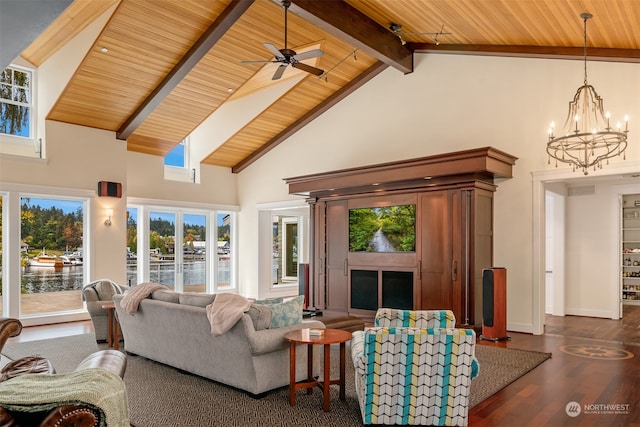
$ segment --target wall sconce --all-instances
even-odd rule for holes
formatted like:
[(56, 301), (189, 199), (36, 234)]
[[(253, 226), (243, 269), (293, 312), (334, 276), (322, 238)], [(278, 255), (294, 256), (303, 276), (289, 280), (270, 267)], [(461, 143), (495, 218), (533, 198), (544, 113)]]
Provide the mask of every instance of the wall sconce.
[(113, 215), (113, 209), (107, 209), (106, 211), (107, 215), (107, 219), (104, 222), (105, 226), (111, 226), (112, 223), (111, 218)]

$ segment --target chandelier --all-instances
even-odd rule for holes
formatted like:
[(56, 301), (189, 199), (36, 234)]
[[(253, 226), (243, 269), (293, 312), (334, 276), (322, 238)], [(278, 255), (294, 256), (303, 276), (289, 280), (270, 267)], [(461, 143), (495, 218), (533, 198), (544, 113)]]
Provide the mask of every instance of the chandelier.
[(554, 135), (555, 122), (552, 122), (549, 131), (549, 139), (547, 145), (548, 161), (549, 165), (553, 157), (556, 161), (556, 168), (559, 162), (571, 164), (574, 170), (581, 169), (586, 176), (590, 167), (602, 169), (602, 162), (616, 156), (623, 154), (627, 146), (628, 122), (628, 116), (624, 117), (624, 130), (620, 122), (616, 123), (615, 128), (610, 126), (610, 112), (604, 112), (603, 100), (597, 93), (594, 87), (588, 84), (587, 77), (587, 20), (593, 16), (589, 13), (581, 13), (581, 17), (584, 21), (584, 83), (577, 91), (573, 99), (569, 104), (569, 112), (563, 129), (559, 136)]

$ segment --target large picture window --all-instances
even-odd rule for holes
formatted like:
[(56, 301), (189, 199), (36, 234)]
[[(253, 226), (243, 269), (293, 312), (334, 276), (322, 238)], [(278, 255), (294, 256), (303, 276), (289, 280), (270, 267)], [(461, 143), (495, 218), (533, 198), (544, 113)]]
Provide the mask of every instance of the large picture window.
[(20, 279), (21, 315), (38, 315), (53, 312), (63, 312), (83, 309), (81, 292), (84, 282), (83, 253), (84, 206), (83, 201), (52, 198), (21, 197), (21, 275)]
[(216, 292), (221, 289), (228, 290), (236, 289), (235, 230), (235, 212), (197, 209), (180, 208), (147, 204), (129, 206), (127, 210), (127, 279), (130, 285), (145, 281), (158, 282), (178, 291), (199, 292)]
[(88, 217), (91, 203), (92, 192), (66, 189), (45, 189), (38, 193), (33, 193), (31, 188), (4, 183), (0, 201), (1, 213), (0, 244), (0, 287), (3, 316), (20, 318), (26, 326), (43, 323), (75, 321), (87, 318), (81, 290), (87, 279), (90, 257), (86, 249), (91, 247)]

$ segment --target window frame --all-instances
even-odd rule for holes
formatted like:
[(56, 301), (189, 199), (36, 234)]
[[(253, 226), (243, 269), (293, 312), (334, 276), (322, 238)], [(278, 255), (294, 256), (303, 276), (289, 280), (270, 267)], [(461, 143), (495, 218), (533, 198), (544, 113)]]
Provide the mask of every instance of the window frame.
[(163, 157), (164, 175), (165, 180), (195, 183), (199, 183), (199, 177), (196, 172), (197, 172), (195, 167), (191, 167), (190, 144), (190, 136), (187, 136), (186, 138), (179, 142), (176, 146), (183, 144), (183, 160), (184, 166), (179, 166), (166, 164), (166, 160), (169, 155), (176, 148), (174, 147), (167, 155)]
[[(177, 213), (175, 235), (177, 241), (182, 241), (183, 227), (183, 214), (207, 215), (206, 234), (206, 246), (205, 250), (207, 266), (205, 292), (209, 293), (226, 292), (239, 292), (238, 273), (238, 217), (239, 207), (235, 206), (194, 203), (135, 198), (127, 198), (127, 208), (137, 208), (137, 283), (149, 281), (150, 267), (150, 254), (146, 249), (149, 244), (149, 212)], [(217, 223), (219, 214), (226, 214), (231, 216), (230, 269), (230, 278), (228, 287), (218, 285), (217, 238), (218, 227)], [(182, 278), (176, 278), (177, 290), (181, 290), (183, 286)], [(182, 250), (180, 254), (176, 254), (178, 263), (182, 263)], [(182, 268), (181, 264), (178, 269)]]
[(21, 294), (19, 287), (21, 274), (20, 258), (21, 226), (21, 198), (26, 197), (82, 201), (85, 220), (83, 222), (83, 272), (85, 279), (90, 276), (93, 269), (93, 239), (91, 222), (89, 218), (93, 218), (95, 191), (6, 183), (0, 182), (0, 193), (3, 197), (1, 220), (3, 226), (2, 247), (2, 283), (9, 283), (9, 286), (3, 286), (3, 316), (19, 318), (25, 327), (44, 324), (77, 321), (90, 319), (86, 309), (28, 315), (20, 314)]
[(308, 263), (310, 251), (310, 226), (311, 214), (309, 206), (304, 200), (294, 200), (279, 202), (261, 203), (256, 205), (258, 216), (258, 243), (259, 247), (258, 266), (259, 298), (299, 295), (299, 279), (281, 283), (273, 284), (273, 247), (273, 219), (274, 215), (282, 216), (297, 217), (298, 230), (297, 253), (298, 265), (302, 263)]
[[(37, 83), (37, 69), (30, 67), (12, 63), (6, 67), (2, 71), (9, 69), (16, 71), (27, 73), (30, 75), (28, 90), (30, 97), (27, 107), (29, 110), (30, 119), (28, 124), (29, 128), (29, 136), (27, 137), (5, 133), (0, 131), (0, 143), (5, 147), (0, 151), (10, 154), (14, 154), (32, 157), (42, 158), (43, 148), (38, 139), (38, 134)], [(16, 105), (17, 101), (1, 99), (0, 102)], [(34, 149), (31, 153), (29, 149)]]

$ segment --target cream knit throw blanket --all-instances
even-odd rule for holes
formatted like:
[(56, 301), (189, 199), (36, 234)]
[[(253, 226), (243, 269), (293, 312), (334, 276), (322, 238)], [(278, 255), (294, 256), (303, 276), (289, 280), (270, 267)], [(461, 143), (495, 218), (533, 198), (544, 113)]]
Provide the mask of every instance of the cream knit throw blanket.
[(126, 390), (123, 380), (116, 374), (101, 368), (89, 368), (69, 373), (59, 374), (32, 374), (22, 375), (0, 383), (0, 405), (10, 411), (32, 412), (53, 409), (59, 406), (70, 403), (79, 403), (88, 404), (98, 408), (102, 411), (106, 418), (101, 420), (100, 426), (119, 427), (130, 427)]
[(138, 308), (140, 301), (144, 299), (156, 290), (161, 289), (165, 289), (166, 287), (160, 284), (151, 282), (143, 282), (126, 291), (120, 303), (121, 307), (130, 315), (134, 315)]
[(222, 293), (217, 295), (213, 302), (206, 306), (206, 311), (211, 327), (211, 333), (215, 336), (222, 335), (232, 328), (240, 319), (245, 312), (251, 307), (251, 301), (246, 298), (236, 294), (228, 293)]

